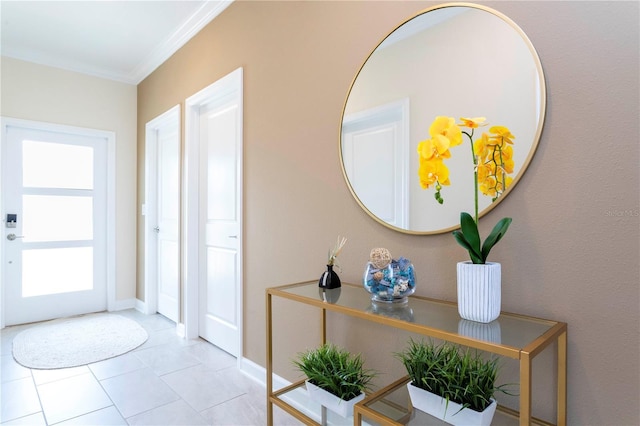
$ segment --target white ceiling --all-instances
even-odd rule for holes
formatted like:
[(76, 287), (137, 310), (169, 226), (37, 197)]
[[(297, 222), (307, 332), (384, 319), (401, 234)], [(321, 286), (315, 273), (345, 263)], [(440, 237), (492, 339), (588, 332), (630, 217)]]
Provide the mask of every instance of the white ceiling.
[(147, 0), (105, 1), (86, 0), (82, 1), (46, 1), (0, 0), (0, 53), (5, 56), (119, 81), (131, 84), (139, 83), (227, 7), (233, 0), (198, 1), (176, 0), (153, 1)]

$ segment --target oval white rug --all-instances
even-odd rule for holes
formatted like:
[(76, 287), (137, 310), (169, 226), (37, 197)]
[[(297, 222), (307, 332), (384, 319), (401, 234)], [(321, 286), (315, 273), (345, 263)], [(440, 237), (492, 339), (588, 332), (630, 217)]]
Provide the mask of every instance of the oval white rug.
[(99, 313), (50, 321), (23, 331), (13, 338), (13, 356), (18, 363), (28, 368), (41, 369), (54, 369), (74, 367), (92, 363), (117, 356), (132, 350), (144, 343), (148, 337), (147, 332), (136, 322), (122, 316), (108, 313)]

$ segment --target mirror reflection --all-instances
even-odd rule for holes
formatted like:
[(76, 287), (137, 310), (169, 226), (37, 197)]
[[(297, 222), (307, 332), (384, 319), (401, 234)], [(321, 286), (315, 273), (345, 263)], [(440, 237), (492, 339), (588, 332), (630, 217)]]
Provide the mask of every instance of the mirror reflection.
[[(442, 187), (443, 204), (439, 204), (434, 196), (435, 188), (422, 189), (418, 174), (419, 163), (417, 149), (419, 142), (429, 138), (429, 127), (437, 116), (462, 117), (486, 117), (488, 126), (507, 126), (515, 137), (513, 148), (513, 181), (504, 193), (493, 202), (491, 197), (480, 195), (479, 202), (480, 217), (489, 211), (511, 191), (524, 172), (536, 148), (543, 125), (546, 98), (543, 72), (535, 50), (522, 30), (502, 14), (484, 7), (471, 5), (459, 6), (451, 5), (427, 10), (402, 24), (379, 44), (367, 59), (353, 82), (344, 107), (341, 134), (340, 152), (345, 178), (356, 200), (374, 219), (393, 229), (408, 233), (424, 234), (446, 232), (458, 227), (460, 211), (474, 211), (474, 172), (472, 150), (467, 139), (462, 145), (451, 148), (451, 157), (446, 160), (451, 185)], [(479, 137), (484, 129), (479, 128), (475, 134)]]

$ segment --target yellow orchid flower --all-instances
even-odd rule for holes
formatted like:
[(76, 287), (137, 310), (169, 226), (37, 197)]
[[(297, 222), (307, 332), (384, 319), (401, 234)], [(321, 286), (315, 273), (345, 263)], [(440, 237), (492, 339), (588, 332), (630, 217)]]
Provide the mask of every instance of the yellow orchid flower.
[(507, 189), (507, 188), (511, 183), (512, 182), (512, 178), (503, 174), (500, 174), (496, 175), (496, 182), (495, 186), (496, 194), (499, 195)]
[(486, 140), (486, 145), (490, 147), (491, 147), (492, 151), (496, 146), (501, 147), (503, 146), (505, 139), (499, 136), (489, 136)]
[(431, 139), (430, 139), (419, 142), (417, 149), (418, 154), (420, 159), (428, 160), (432, 158), (434, 154), (433, 143)]
[(482, 182), (491, 174), (491, 170), (490, 169), (487, 165), (481, 164), (477, 167), (478, 178), (478, 182)]
[(450, 158), (451, 155), (449, 151), (450, 142), (445, 136), (437, 135), (432, 139), (425, 140), (420, 142), (417, 149), (419, 154), (420, 158), (427, 160), (440, 157), (445, 158)]
[(493, 126), (488, 130), (493, 134), (492, 138), (500, 139), (502, 141), (498, 144), (502, 146), (502, 142), (505, 142), (509, 144), (514, 144), (513, 140), (515, 137), (506, 126)]
[(509, 174), (513, 173), (514, 169), (514, 160), (512, 159), (509, 159), (505, 160), (502, 166), (503, 169), (505, 173)]
[(436, 180), (435, 176), (432, 172), (433, 167), (431, 164), (433, 160), (422, 160), (421, 158), (418, 171), (419, 180), (420, 184), (423, 189), (427, 189), (431, 187), (431, 185), (435, 184)]
[(487, 156), (487, 147), (489, 140), (489, 136), (486, 132), (481, 135), (481, 138), (476, 140), (474, 144), (474, 154), (479, 157), (483, 158)]
[(434, 158), (430, 160), (421, 160), (419, 170), (418, 172), (422, 189), (427, 189), (438, 181), (441, 185), (450, 185), (449, 174), (449, 170), (442, 160), (439, 158)]
[(508, 160), (513, 158), (513, 148), (511, 145), (507, 145), (502, 148), (501, 153), (503, 160)]
[(457, 125), (461, 126), (474, 129), (483, 126), (488, 125), (485, 123), (486, 119), (485, 117), (477, 117), (469, 118), (461, 117), (460, 120), (462, 122)]
[[(444, 201), (440, 192), (443, 185), (450, 185), (449, 170), (443, 160), (451, 157), (451, 147), (462, 144), (462, 135), (466, 135), (471, 145), (473, 156), (475, 193), (475, 220), (477, 224), (478, 212), (478, 192), (491, 196), (494, 200), (502, 194), (513, 180), (508, 174), (514, 173), (513, 146), (515, 137), (506, 126), (492, 126), (477, 139), (473, 141), (474, 129), (487, 125), (485, 117), (462, 117), (457, 125), (453, 117), (437, 116), (431, 124), (429, 130), (430, 139), (420, 141), (417, 148), (419, 156), (419, 179), (421, 187), (425, 189), (435, 185), (435, 198), (441, 205)], [(462, 132), (461, 127), (472, 130)]]
[(496, 183), (497, 183), (495, 178), (491, 176), (490, 175), (487, 179), (482, 182), (479, 186), (480, 191), (485, 195), (495, 197), (497, 193), (496, 192)]
[(434, 135), (432, 140), (433, 142), (434, 148), (437, 152), (438, 156), (442, 155), (449, 150), (449, 148), (451, 145), (451, 140), (447, 137), (441, 134)]
[(455, 121), (452, 117), (438, 116), (433, 122), (429, 128), (429, 132), (432, 138), (434, 138), (438, 135), (442, 136), (449, 140), (449, 146), (456, 146), (462, 144), (462, 133), (460, 128), (456, 125)]

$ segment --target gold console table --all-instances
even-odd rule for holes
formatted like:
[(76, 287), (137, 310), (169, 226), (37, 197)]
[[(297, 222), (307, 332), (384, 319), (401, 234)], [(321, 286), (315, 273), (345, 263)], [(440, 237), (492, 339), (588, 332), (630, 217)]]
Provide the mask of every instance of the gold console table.
[[(550, 424), (532, 416), (532, 359), (551, 344), (557, 341), (557, 425), (566, 426), (567, 354), (567, 323), (559, 322), (503, 312), (498, 319), (486, 325), (460, 319), (455, 303), (410, 295), (407, 307), (392, 315), (373, 309), (369, 294), (360, 286), (343, 283), (336, 301), (336, 292), (327, 293), (323, 296), (316, 281), (310, 281), (266, 289), (266, 306), (267, 340), (266, 344), (267, 374), (267, 425), (273, 426), (273, 408), (274, 404), (307, 425), (320, 424), (284, 401), (283, 396), (305, 386), (303, 381), (297, 382), (278, 390), (273, 390), (273, 348), (272, 297), (278, 297), (317, 307), (321, 310), (322, 343), (327, 341), (326, 318), (328, 310), (426, 336), (474, 348), (498, 355), (519, 360), (520, 413), (499, 405), (494, 423), (502, 423), (498, 417), (515, 419), (515, 425)], [(387, 425), (424, 424), (424, 413), (414, 413), (406, 396), (400, 395), (409, 379), (404, 377), (368, 396), (354, 407), (354, 425), (361, 425), (364, 418)], [(401, 405), (386, 398), (395, 393), (397, 397), (406, 399), (407, 404)], [(326, 420), (326, 412), (323, 407), (323, 424)]]

